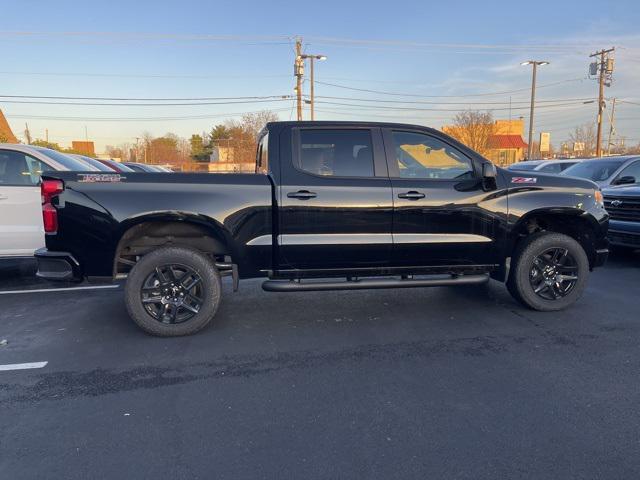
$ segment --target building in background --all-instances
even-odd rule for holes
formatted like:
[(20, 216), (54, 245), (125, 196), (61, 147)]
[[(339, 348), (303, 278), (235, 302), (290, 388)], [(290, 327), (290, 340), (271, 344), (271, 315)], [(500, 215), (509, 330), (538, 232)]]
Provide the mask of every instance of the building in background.
[(235, 147), (223, 146), (214, 146), (209, 158), (208, 169), (209, 172), (229, 173), (230, 172), (241, 172), (250, 173), (255, 171), (255, 160), (250, 162), (246, 162), (247, 158), (236, 158), (238, 155)]
[(524, 133), (524, 120), (519, 119), (517, 120), (496, 120), (494, 123), (494, 130), (488, 141), (489, 150), (487, 156), (492, 162), (502, 166), (506, 166), (524, 160), (528, 145), (523, 139)]
[(454, 137), (498, 165), (506, 166), (524, 159), (528, 145), (523, 139), (524, 131), (524, 119), (511, 120), (480, 121), (476, 123), (457, 125), (447, 125), (442, 127), (442, 131)]
[(72, 141), (72, 150), (80, 154), (89, 156), (94, 157), (95, 155), (95, 147), (93, 141)]
[(0, 109), (0, 143), (19, 143), (18, 140), (12, 131), (2, 111)]

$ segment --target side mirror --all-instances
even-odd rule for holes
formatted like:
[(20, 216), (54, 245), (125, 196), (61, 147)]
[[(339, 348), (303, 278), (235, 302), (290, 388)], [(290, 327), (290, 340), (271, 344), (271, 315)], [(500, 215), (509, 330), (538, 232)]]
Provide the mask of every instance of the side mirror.
[(634, 176), (623, 176), (614, 181), (615, 185), (619, 185), (632, 184), (636, 183), (636, 180)]
[(481, 180), (483, 190), (488, 191), (494, 190), (497, 188), (497, 184), (496, 180), (497, 176), (497, 170), (495, 164), (488, 162), (482, 163), (482, 182)]
[(495, 179), (497, 176), (497, 171), (496, 167), (493, 163), (487, 162), (486, 162), (482, 164), (482, 177), (485, 179)]

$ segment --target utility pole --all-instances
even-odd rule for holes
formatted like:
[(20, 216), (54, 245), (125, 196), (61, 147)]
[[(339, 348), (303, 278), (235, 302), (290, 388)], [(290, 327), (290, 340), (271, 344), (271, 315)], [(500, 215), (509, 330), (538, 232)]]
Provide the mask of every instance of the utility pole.
[(543, 61), (529, 60), (520, 64), (523, 66), (528, 65), (532, 65), (532, 82), (531, 93), (530, 116), (529, 124), (528, 143), (527, 160), (532, 160), (533, 142), (533, 133), (534, 117), (535, 97), (536, 83), (537, 71), (537, 67), (540, 66), (549, 64), (549, 61)]
[(300, 121), (302, 120), (302, 78), (304, 74), (304, 60), (302, 57), (302, 42), (301, 38), (296, 38), (295, 50), (296, 54), (294, 64), (294, 75), (296, 78), (296, 90), (297, 112), (297, 120)]
[[(596, 156), (599, 157), (602, 155), (602, 114), (605, 106), (604, 95), (604, 89), (605, 85), (610, 86), (611, 79), (611, 75), (613, 71), (613, 61), (610, 62), (609, 55), (608, 54), (614, 51), (616, 47), (611, 47), (613, 48), (601, 50), (590, 55), (590, 57), (599, 57), (599, 60), (594, 64), (599, 74), (598, 80), (599, 84), (598, 110), (597, 123)], [(595, 73), (594, 68), (592, 63), (590, 73)], [(605, 82), (608, 78), (609, 83)]]
[(612, 98), (612, 109), (610, 119), (610, 126), (607, 145), (607, 155), (610, 155), (611, 151), (612, 139), (612, 137), (615, 132), (615, 112), (616, 98)]
[(25, 122), (25, 132), (24, 132), (26, 140), (28, 145), (31, 144), (32, 140), (31, 134), (28, 125), (29, 124)]

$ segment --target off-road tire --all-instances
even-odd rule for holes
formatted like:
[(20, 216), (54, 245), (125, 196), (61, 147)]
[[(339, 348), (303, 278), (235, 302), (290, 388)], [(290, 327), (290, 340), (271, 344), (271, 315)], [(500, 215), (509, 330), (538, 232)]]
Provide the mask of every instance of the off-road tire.
[[(183, 336), (193, 334), (199, 331), (209, 324), (217, 312), (221, 298), (221, 285), (220, 274), (211, 260), (201, 252), (191, 248), (171, 246), (159, 248), (143, 256), (134, 266), (129, 273), (125, 287), (125, 302), (128, 313), (132, 319), (141, 329), (153, 335), (166, 337), (173, 336)], [(146, 310), (141, 297), (142, 288), (149, 275), (153, 274), (156, 268), (170, 264), (176, 264), (183, 265), (191, 269), (201, 277), (202, 303), (199, 311), (190, 318), (182, 323), (169, 324), (162, 322), (155, 318)]]
[[(575, 239), (563, 234), (551, 232), (539, 232), (522, 239), (511, 261), (511, 267), (509, 277), (507, 281), (507, 289), (516, 300), (528, 308), (539, 311), (554, 311), (561, 310), (571, 305), (580, 298), (586, 286), (590, 270), (588, 258), (583, 248)], [(566, 295), (553, 300), (543, 298), (536, 293), (531, 283), (530, 278), (535, 259), (546, 251), (555, 248), (559, 248), (568, 250), (575, 264), (577, 280), (573, 286)]]

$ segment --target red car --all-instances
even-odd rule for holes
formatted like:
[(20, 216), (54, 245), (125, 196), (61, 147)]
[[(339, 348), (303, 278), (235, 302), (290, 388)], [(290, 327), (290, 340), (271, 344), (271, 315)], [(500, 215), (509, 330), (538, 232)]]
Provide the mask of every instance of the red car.
[(105, 159), (95, 159), (99, 162), (109, 167), (113, 170), (117, 172), (134, 172), (134, 170), (119, 162), (113, 161), (115, 160)]

